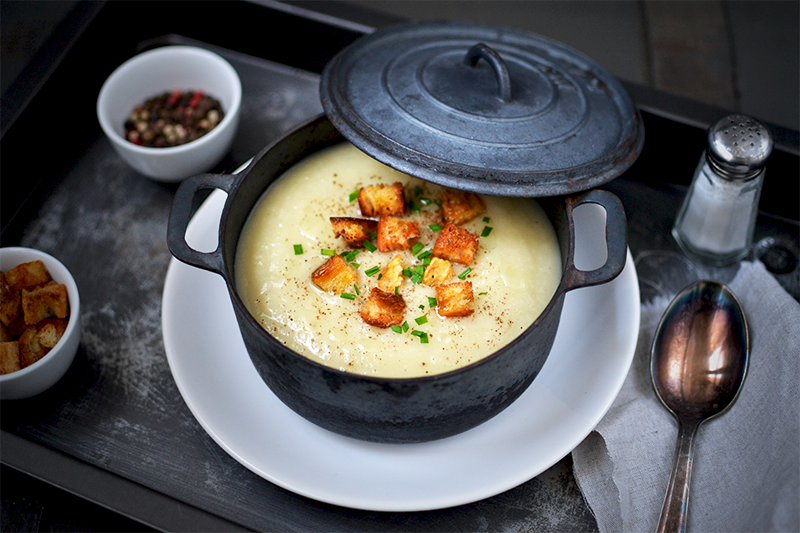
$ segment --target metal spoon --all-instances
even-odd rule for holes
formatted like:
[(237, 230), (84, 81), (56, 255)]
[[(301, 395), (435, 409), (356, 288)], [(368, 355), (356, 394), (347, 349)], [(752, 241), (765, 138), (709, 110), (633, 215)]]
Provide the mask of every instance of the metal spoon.
[(658, 398), (676, 416), (678, 423), (678, 436), (671, 477), (668, 486), (657, 531), (685, 531), (693, 456), (693, 446), (697, 430), (702, 422), (725, 412), (737, 399), (746, 376), (749, 359), (749, 332), (742, 308), (733, 293), (723, 284), (712, 281), (699, 281), (689, 286), (679, 293), (667, 308), (657, 328), (651, 352), (651, 379)]

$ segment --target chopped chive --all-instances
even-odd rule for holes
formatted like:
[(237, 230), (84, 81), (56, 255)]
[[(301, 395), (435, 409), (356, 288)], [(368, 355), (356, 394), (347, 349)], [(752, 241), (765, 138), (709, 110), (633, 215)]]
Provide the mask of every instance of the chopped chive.
[(370, 239), (374, 240), (377, 239), (377, 233), (374, 231), (370, 231), (368, 234), (370, 238)]
[(485, 295), (489, 293), (486, 291), (478, 293), (478, 295)]
[(382, 272), (381, 274), (379, 274), (377, 279), (380, 280), (383, 276)]
[(417, 324), (418, 325), (422, 325), (427, 323), (428, 321), (427, 317), (424, 315), (421, 316), (415, 319), (415, 321)]
[(377, 250), (377, 247), (370, 241), (365, 241), (361, 244), (370, 252), (373, 252)]
[(409, 202), (409, 208), (412, 212), (417, 213), (418, 213), (422, 210), (421, 209), (413, 200)]
[(430, 297), (428, 297), (428, 303), (429, 307), (433, 308), (437, 306), (438, 304), (436, 298)]
[(416, 186), (414, 190), (415, 196), (419, 197), (424, 191), (423, 191), (422, 187), (418, 186)]
[(360, 295), (360, 292), (356, 284), (353, 284), (355, 294), (358, 295)]
[(357, 269), (360, 268), (360, 263), (356, 262), (351, 262), (350, 265)]
[(425, 332), (415, 330), (410, 333), (420, 338), (420, 343), (423, 344), (427, 344), (429, 341), (428, 336), (429, 335)]
[(408, 331), (410, 327), (407, 321), (404, 321), (403, 325), (402, 323), (402, 330), (403, 332), (407, 332)]
[(413, 245), (412, 250), (412, 254), (415, 255), (421, 251), (424, 247), (425, 246), (421, 243), (417, 243)]
[(370, 277), (372, 276), (380, 271), (380, 267), (376, 266), (365, 271), (365, 274)]
[(347, 293), (342, 292), (340, 296), (341, 298), (351, 300), (355, 300), (356, 296), (355, 294)]
[(418, 259), (424, 259), (432, 255), (432, 251), (433, 250), (429, 249), (422, 252), (418, 255), (417, 256)]
[(411, 279), (412, 283), (417, 284), (421, 282), (423, 278), (424, 274), (424, 266), (418, 265), (410, 269), (404, 269), (403, 274)]
[(349, 202), (351, 202), (351, 203), (355, 200), (356, 200), (359, 194), (360, 190), (356, 190), (349, 195)]
[(394, 288), (394, 294), (397, 295), (399, 294), (399, 285), (396, 285)]
[(359, 254), (359, 250), (349, 250), (351, 251), (344, 252), (340, 254), (346, 261), (351, 262), (353, 261), (355, 257)]
[(490, 221), (490, 217), (484, 217), (483, 220), (484, 223), (489, 223)]
[(302, 244), (296, 244), (294, 245), (293, 246), (295, 255), (301, 255), (304, 253), (303, 249)]
[(471, 271), (471, 267), (468, 267), (462, 272), (458, 275), (458, 278), (462, 280), (464, 280)]
[(321, 251), (320, 253), (325, 256), (335, 256), (336, 254), (334, 250), (326, 249), (321, 249)]
[(485, 237), (489, 236), (493, 228), (488, 226), (485, 226), (481, 234), (481, 237)]
[(392, 325), (391, 328), (393, 332), (400, 334), (402, 333), (402, 329), (400, 326), (396, 325)]
[(440, 231), (442, 230), (442, 226), (438, 224), (433, 224), (429, 225), (429, 227), (432, 231), (437, 232), (435, 231)]
[(425, 306), (421, 304), (422, 305), (419, 305), (420, 310), (423, 310), (424, 311)]
[(434, 202), (430, 199), (425, 197), (419, 197), (418, 200), (422, 206), (427, 206)]
[(423, 260), (423, 265), (426, 267), (430, 265), (432, 261), (432, 259), (430, 256), (426, 256)]

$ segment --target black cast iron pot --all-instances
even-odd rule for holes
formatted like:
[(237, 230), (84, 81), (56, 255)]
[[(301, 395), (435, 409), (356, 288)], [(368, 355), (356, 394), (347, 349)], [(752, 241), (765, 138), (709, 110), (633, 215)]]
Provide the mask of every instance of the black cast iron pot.
[[(538, 374), (550, 352), (559, 323), (565, 294), (572, 289), (609, 282), (621, 272), (626, 261), (627, 245), (626, 220), (621, 201), (611, 193), (595, 190), (569, 196), (538, 199), (556, 229), (563, 260), (563, 275), (555, 294), (537, 320), (509, 345), (466, 367), (443, 374), (416, 378), (384, 378), (350, 374), (322, 365), (289, 349), (268, 334), (251, 315), (236, 291), (234, 269), (236, 249), (241, 231), (250, 212), (269, 185), (294, 164), (322, 148), (345, 140), (324, 115), (301, 126), (256, 156), (246, 169), (236, 175), (199, 174), (184, 181), (177, 191), (169, 220), (168, 243), (171, 253), (182, 262), (217, 273), (225, 279), (244, 342), (255, 367), (272, 392), (298, 414), (323, 428), (357, 439), (386, 443), (423, 442), (447, 437), (469, 430), (498, 414), (522, 394)], [(572, 211), (576, 206), (595, 202), (606, 210), (607, 262), (593, 271), (578, 271), (573, 264), (575, 238)], [(184, 238), (191, 215), (193, 199), (199, 190), (218, 188), (228, 193), (220, 224), (218, 248), (212, 253), (202, 253), (190, 248)]]

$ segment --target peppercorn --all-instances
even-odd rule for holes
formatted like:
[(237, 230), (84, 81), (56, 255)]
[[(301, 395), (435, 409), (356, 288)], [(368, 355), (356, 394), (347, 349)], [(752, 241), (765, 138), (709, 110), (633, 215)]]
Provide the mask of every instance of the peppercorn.
[(124, 124), (126, 139), (135, 144), (151, 147), (168, 147), (180, 145), (198, 139), (213, 129), (224, 117), (224, 112), (218, 100), (200, 91), (184, 91), (177, 89), (146, 100), (142, 105), (135, 107)]

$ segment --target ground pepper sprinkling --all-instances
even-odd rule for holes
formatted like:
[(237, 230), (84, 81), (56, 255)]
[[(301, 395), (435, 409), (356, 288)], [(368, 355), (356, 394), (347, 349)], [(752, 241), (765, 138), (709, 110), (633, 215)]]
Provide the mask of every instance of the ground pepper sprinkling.
[(128, 119), (124, 124), (126, 139), (135, 144), (148, 147), (171, 147), (181, 145), (197, 139), (209, 132), (223, 120), (224, 112), (220, 103), (217, 99), (200, 91), (184, 91), (177, 89), (146, 100), (142, 105), (135, 107)]

